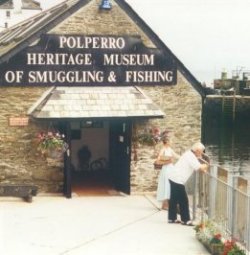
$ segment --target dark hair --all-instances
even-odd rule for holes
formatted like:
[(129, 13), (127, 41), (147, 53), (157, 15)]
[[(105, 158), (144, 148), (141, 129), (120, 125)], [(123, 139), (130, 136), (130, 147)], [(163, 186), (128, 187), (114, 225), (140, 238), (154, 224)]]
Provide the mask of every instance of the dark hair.
[(167, 137), (165, 136), (163, 137), (162, 138), (162, 142), (165, 144), (169, 142), (171, 140)]

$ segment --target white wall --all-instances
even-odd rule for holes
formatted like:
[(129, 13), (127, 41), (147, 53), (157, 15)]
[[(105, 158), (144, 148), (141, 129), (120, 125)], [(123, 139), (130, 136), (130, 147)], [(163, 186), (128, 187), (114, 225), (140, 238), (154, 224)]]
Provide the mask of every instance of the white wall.
[[(24, 9), (26, 10), (21, 9), (21, 0), (14, 0), (14, 9), (0, 9), (0, 32), (4, 30), (5, 28), (5, 23), (8, 23), (8, 27), (12, 27), (12, 26), (25, 20), (41, 12), (42, 11), (52, 7), (64, 1), (62, 0), (44, 0), (36, 1), (40, 3), (41, 10), (34, 10)], [(10, 11), (10, 17), (6, 17), (6, 11)]]
[[(31, 17), (42, 11), (38, 10), (22, 10), (18, 12), (13, 9), (1, 9), (0, 12), (0, 32), (4, 30), (5, 28), (5, 23), (9, 24), (8, 25), (8, 28), (13, 26), (14, 25)], [(6, 11), (10, 11), (10, 17), (7, 17), (6, 15)]]

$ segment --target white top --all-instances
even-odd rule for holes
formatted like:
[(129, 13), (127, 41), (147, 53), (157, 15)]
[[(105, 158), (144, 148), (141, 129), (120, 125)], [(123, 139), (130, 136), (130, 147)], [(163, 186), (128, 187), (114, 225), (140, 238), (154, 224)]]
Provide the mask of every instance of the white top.
[(194, 171), (198, 171), (201, 166), (200, 162), (199, 161), (195, 155), (190, 149), (189, 151), (187, 151), (182, 155), (174, 166), (172, 170), (169, 174), (169, 179), (176, 183), (181, 184), (185, 184)]
[(172, 149), (169, 147), (167, 148), (165, 148), (163, 154), (163, 156), (170, 157), (174, 157), (174, 153)]
[(160, 152), (158, 158), (159, 159), (160, 159), (164, 158), (165, 160), (173, 158), (179, 158), (179, 155), (175, 153), (173, 149), (170, 147), (163, 147)]

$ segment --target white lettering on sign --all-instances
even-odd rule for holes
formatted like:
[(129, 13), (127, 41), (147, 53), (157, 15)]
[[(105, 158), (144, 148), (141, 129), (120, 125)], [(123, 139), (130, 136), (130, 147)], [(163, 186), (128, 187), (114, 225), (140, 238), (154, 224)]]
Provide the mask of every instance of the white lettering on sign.
[(66, 82), (71, 83), (82, 83), (99, 82), (103, 82), (104, 78), (103, 72), (101, 71), (83, 71), (77, 72), (79, 71), (30, 71), (28, 74), (28, 81), (31, 83), (62, 83)]
[(82, 49), (86, 49), (90, 48), (95, 49), (123, 49), (125, 46), (125, 42), (124, 38), (120, 37), (101, 37), (97, 36), (91, 37), (85, 36), (87, 37), (75, 36), (60, 36), (59, 39), (59, 48), (68, 48), (72, 49), (73, 48)]
[(80, 53), (75, 55), (66, 53), (59, 53), (55, 54), (51, 53), (27, 53), (27, 64), (30, 65), (91, 65), (92, 63), (92, 58), (91, 54), (82, 54)]
[(173, 72), (171, 71), (126, 71), (126, 82), (171, 82), (173, 79)]
[(149, 55), (145, 54), (104, 54), (104, 65), (116, 66), (120, 66), (124, 65), (129, 66), (136, 66), (136, 65), (140, 66), (144, 66), (148, 65), (153, 66), (154, 64), (154, 55), (152, 54)]
[(20, 83), (22, 79), (23, 75), (24, 72), (22, 71), (7, 71), (5, 74), (5, 80), (9, 83)]
[(171, 56), (160, 49), (146, 47), (139, 36), (126, 36), (80, 35), (59, 35), (47, 34), (40, 37), (40, 41), (35, 45), (30, 46), (22, 51), (15, 58), (11, 58), (7, 65), (1, 65), (0, 80), (6, 85), (15, 85), (20, 86), (37, 85), (41, 84), (63, 86), (75, 84), (80, 85), (101, 85), (105, 86), (110, 84), (122, 86), (143, 84), (146, 85), (172, 85), (176, 84), (177, 76), (177, 67), (175, 61)]

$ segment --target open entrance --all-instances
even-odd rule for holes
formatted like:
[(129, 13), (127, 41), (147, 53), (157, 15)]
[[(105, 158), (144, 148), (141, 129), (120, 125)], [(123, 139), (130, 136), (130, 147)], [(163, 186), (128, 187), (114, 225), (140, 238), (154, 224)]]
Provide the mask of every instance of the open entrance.
[(70, 198), (73, 192), (77, 192), (82, 195), (90, 193), (95, 194), (98, 189), (110, 191), (115, 190), (130, 194), (130, 171), (131, 125), (131, 121), (137, 118), (160, 118), (165, 115), (139, 88), (132, 86), (110, 86), (101, 87), (97, 86), (89, 87), (73, 87), (59, 86), (53, 87), (46, 91), (33, 106), (29, 109), (28, 114), (35, 119), (55, 122), (59, 122), (61, 127), (60, 131), (66, 134), (66, 141), (69, 146), (64, 158), (64, 193), (66, 197)]
[(130, 192), (130, 149), (131, 125), (129, 121), (115, 120), (104, 121), (100, 120), (83, 120), (70, 123), (70, 139), (71, 149), (70, 164), (65, 164), (65, 174), (71, 176), (71, 178), (65, 179), (65, 185), (69, 187), (65, 190), (71, 190), (71, 193), (79, 196), (90, 195), (111, 195), (118, 194), (119, 191), (129, 194)]

